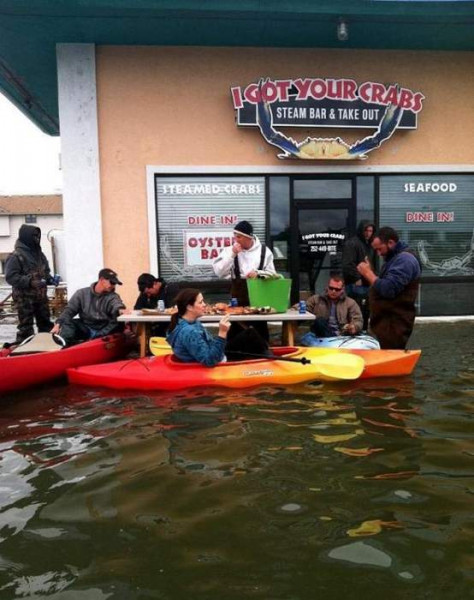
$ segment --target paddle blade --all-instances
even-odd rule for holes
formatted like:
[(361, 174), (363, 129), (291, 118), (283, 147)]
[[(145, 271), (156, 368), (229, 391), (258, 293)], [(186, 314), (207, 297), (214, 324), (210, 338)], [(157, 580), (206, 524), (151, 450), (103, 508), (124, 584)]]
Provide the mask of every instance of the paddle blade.
[(11, 353), (13, 355), (32, 354), (36, 353), (57, 351), (61, 350), (62, 346), (56, 342), (54, 336), (48, 332), (41, 332), (31, 336), (21, 344), (14, 349)]
[(153, 355), (158, 356), (170, 354), (172, 351), (170, 346), (164, 337), (151, 337), (149, 343), (150, 350)]
[(358, 379), (361, 375), (365, 367), (365, 361), (360, 357), (352, 354), (336, 353), (316, 357), (312, 359), (312, 363), (316, 365), (321, 374), (328, 379), (343, 380), (351, 380)]

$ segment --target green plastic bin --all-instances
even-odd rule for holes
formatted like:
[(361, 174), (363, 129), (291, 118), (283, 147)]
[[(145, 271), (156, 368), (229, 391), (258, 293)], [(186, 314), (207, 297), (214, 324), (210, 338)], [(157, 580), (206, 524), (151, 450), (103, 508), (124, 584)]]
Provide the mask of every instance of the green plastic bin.
[(247, 279), (247, 285), (249, 296), (251, 306), (259, 307), (270, 306), (277, 312), (286, 312), (289, 306), (292, 279)]

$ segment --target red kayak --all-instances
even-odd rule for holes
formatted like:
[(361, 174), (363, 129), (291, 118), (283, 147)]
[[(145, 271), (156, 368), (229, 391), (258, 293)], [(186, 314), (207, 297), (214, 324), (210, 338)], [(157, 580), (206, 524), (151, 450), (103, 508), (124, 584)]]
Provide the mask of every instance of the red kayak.
[(0, 394), (15, 391), (46, 382), (65, 376), (68, 368), (83, 366), (107, 362), (124, 357), (135, 342), (135, 336), (120, 334), (107, 336), (55, 351), (40, 352), (32, 354), (21, 354), (16, 356), (7, 350), (0, 353)]
[(328, 348), (300, 347), (273, 348), (275, 356), (259, 359), (220, 363), (210, 369), (198, 363), (185, 363), (175, 360), (169, 347), (163, 349), (169, 353), (139, 359), (118, 361), (111, 364), (100, 364), (77, 368), (68, 369), (67, 374), (70, 383), (119, 389), (162, 390), (177, 390), (202, 386), (214, 386), (240, 388), (271, 384), (286, 385), (317, 380), (325, 381), (352, 380), (363, 378), (400, 376), (411, 374), (420, 356), (420, 351), (384, 350), (344, 350)]

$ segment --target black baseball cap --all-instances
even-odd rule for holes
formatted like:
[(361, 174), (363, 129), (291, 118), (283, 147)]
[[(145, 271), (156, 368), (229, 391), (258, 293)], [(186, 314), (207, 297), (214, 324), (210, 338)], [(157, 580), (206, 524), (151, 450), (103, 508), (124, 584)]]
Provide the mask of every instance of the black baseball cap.
[(106, 268), (99, 270), (98, 278), (100, 279), (103, 278), (109, 280), (111, 284), (118, 285), (122, 285), (122, 282), (120, 281), (116, 272), (110, 269)]

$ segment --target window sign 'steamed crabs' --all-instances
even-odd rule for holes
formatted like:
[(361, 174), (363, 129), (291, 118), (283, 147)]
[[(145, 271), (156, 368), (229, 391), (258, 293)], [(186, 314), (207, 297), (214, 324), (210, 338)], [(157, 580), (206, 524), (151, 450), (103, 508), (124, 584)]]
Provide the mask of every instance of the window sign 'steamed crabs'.
[[(303, 142), (298, 142), (276, 130), (273, 125), (273, 116), (269, 103), (262, 99), (262, 94), (260, 94), (260, 100), (257, 104), (257, 124), (266, 141), (283, 151), (283, 155), (279, 153), (278, 158), (296, 158), (310, 160), (358, 159), (367, 159), (367, 153), (379, 147), (385, 140), (389, 139), (399, 124), (403, 113), (403, 109), (393, 104), (388, 105), (378, 128), (374, 134), (356, 142), (351, 146), (339, 137), (333, 138), (306, 138)], [(259, 87), (261, 92), (262, 80)]]

